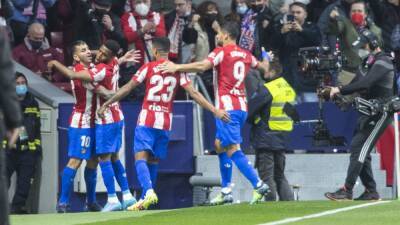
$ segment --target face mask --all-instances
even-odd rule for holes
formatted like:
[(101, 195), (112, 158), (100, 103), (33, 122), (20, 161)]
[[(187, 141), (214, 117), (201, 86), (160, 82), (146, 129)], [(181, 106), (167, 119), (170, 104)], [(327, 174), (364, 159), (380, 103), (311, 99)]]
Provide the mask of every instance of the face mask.
[(358, 56), (363, 60), (367, 58), (370, 54), (371, 53), (367, 50), (363, 49), (359, 49), (358, 52)]
[(264, 5), (252, 5), (252, 7), (253, 11), (257, 13), (261, 12), (264, 8)]
[(354, 25), (359, 26), (363, 25), (364, 21), (364, 15), (361, 13), (353, 13), (351, 16), (351, 20)]
[(16, 85), (16, 92), (18, 96), (22, 96), (26, 95), (26, 94), (28, 90), (27, 91), (27, 87), (24, 83), (23, 85)]
[(244, 15), (248, 9), (247, 5), (245, 4), (241, 5), (238, 5), (236, 9), (236, 12), (240, 15)]
[(29, 40), (30, 43), (32, 47), (32, 49), (37, 50), (41, 48), (43, 42), (41, 41), (37, 41)]
[(135, 7), (135, 12), (139, 14), (141, 16), (145, 16), (147, 15), (149, 11), (149, 7), (144, 3), (139, 3), (141, 4), (137, 4)]
[(206, 23), (208, 24), (212, 24), (216, 19), (217, 21), (217, 14), (213, 13), (209, 14), (206, 14), (204, 18)]

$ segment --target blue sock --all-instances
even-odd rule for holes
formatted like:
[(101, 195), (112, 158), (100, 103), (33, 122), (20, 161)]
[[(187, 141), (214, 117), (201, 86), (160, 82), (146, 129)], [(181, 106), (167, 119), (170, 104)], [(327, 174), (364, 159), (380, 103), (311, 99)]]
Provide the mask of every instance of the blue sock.
[(222, 188), (227, 187), (230, 185), (232, 176), (232, 161), (228, 156), (226, 152), (224, 152), (219, 154), (218, 155), (219, 159), (219, 163), (221, 178), (221, 186)]
[(61, 195), (59, 200), (59, 204), (68, 204), (69, 202), (72, 185), (76, 174), (76, 170), (68, 167), (65, 167), (62, 177)]
[(152, 184), (153, 189), (155, 189), (156, 185), (157, 178), (159, 165), (158, 163), (149, 163), (148, 165), (147, 163), (149, 171)]
[(241, 150), (237, 150), (231, 157), (232, 161), (234, 162), (242, 174), (249, 180), (253, 187), (254, 188), (256, 188), (258, 183), (260, 179), (259, 179), (255, 170), (251, 165), (249, 161), (242, 151)]
[(122, 192), (129, 190), (129, 187), (126, 175), (125, 169), (120, 160), (118, 160), (114, 162), (113, 161), (112, 165), (115, 175), (115, 176), (120, 187)]
[(90, 204), (96, 202), (96, 192), (97, 174), (97, 168), (93, 169), (91, 168), (85, 167), (84, 173), (84, 177), (86, 185), (87, 193), (87, 203)]
[(142, 197), (146, 192), (147, 190), (152, 189), (152, 185), (150, 175), (149, 169), (145, 160), (136, 160), (135, 163), (136, 171), (138, 180), (141, 185), (142, 189)]
[(115, 177), (113, 168), (112, 167), (111, 161), (103, 161), (99, 163), (102, 171), (103, 180), (107, 190), (108, 195), (115, 195), (116, 193), (115, 188), (114, 177)]

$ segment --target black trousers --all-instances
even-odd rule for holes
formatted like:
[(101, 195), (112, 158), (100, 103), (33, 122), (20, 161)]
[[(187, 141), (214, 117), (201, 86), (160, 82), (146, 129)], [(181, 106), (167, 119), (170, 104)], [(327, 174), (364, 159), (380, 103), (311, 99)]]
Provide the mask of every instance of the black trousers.
[(286, 178), (284, 173), (285, 167), (285, 151), (277, 151), (266, 149), (256, 149), (256, 166), (258, 173), (260, 177), (270, 188), (271, 192), (266, 195), (265, 198), (266, 201), (275, 201), (278, 195), (280, 201), (290, 201), (294, 200), (293, 192)]
[[(0, 144), (0, 225), (9, 225), (9, 220), (8, 215), (9, 211), (8, 196), (8, 182), (5, 175), (6, 167), (5, 151), (2, 148), (2, 144)], [(0, 137), (2, 137), (1, 134)]]
[(370, 191), (376, 191), (376, 183), (374, 179), (371, 164), (371, 156), (370, 154), (376, 142), (387, 126), (391, 123), (392, 119), (392, 114), (384, 113), (380, 115), (373, 118), (362, 115), (358, 118), (356, 131), (351, 143), (350, 148), (350, 163), (348, 168), (347, 175), (345, 183), (345, 187), (350, 190), (352, 190), (359, 176), (363, 185)]
[(11, 212), (17, 214), (24, 213), (28, 213), (25, 206), (30, 190), (32, 183), (33, 185), (35, 175), (37, 162), (40, 158), (37, 152), (27, 151), (23, 151), (10, 150), (6, 151), (7, 159), (7, 173), (8, 183), (10, 183), (10, 179), (15, 171), (17, 178), (15, 194), (12, 201)]

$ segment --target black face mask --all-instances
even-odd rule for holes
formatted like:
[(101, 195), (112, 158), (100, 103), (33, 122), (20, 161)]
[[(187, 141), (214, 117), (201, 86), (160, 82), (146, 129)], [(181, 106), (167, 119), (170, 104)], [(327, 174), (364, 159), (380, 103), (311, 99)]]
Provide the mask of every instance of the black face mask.
[(36, 50), (40, 49), (43, 43), (44, 42), (40, 41), (29, 40), (30, 43), (32, 47), (32, 49)]
[(218, 15), (214, 13), (213, 13), (211, 14), (206, 14), (204, 17), (205, 23), (211, 25), (216, 19), (217, 21)]
[(105, 15), (109, 12), (108, 11), (103, 9), (97, 9), (97, 8), (93, 11), (95, 12), (93, 12), (97, 19), (102, 20), (102, 19), (104, 16)]
[(261, 12), (264, 8), (264, 5), (252, 5), (252, 7), (253, 11), (257, 13)]

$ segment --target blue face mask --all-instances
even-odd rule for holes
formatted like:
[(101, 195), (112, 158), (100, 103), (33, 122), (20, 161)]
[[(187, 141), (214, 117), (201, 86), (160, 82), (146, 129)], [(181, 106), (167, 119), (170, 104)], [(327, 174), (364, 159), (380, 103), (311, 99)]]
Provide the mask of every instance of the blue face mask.
[(27, 86), (23, 84), (24, 85), (16, 85), (16, 92), (18, 96), (21, 96), (26, 95), (27, 91), (28, 91)]
[(237, 6), (236, 11), (239, 15), (244, 15), (248, 9), (247, 5), (245, 4)]

